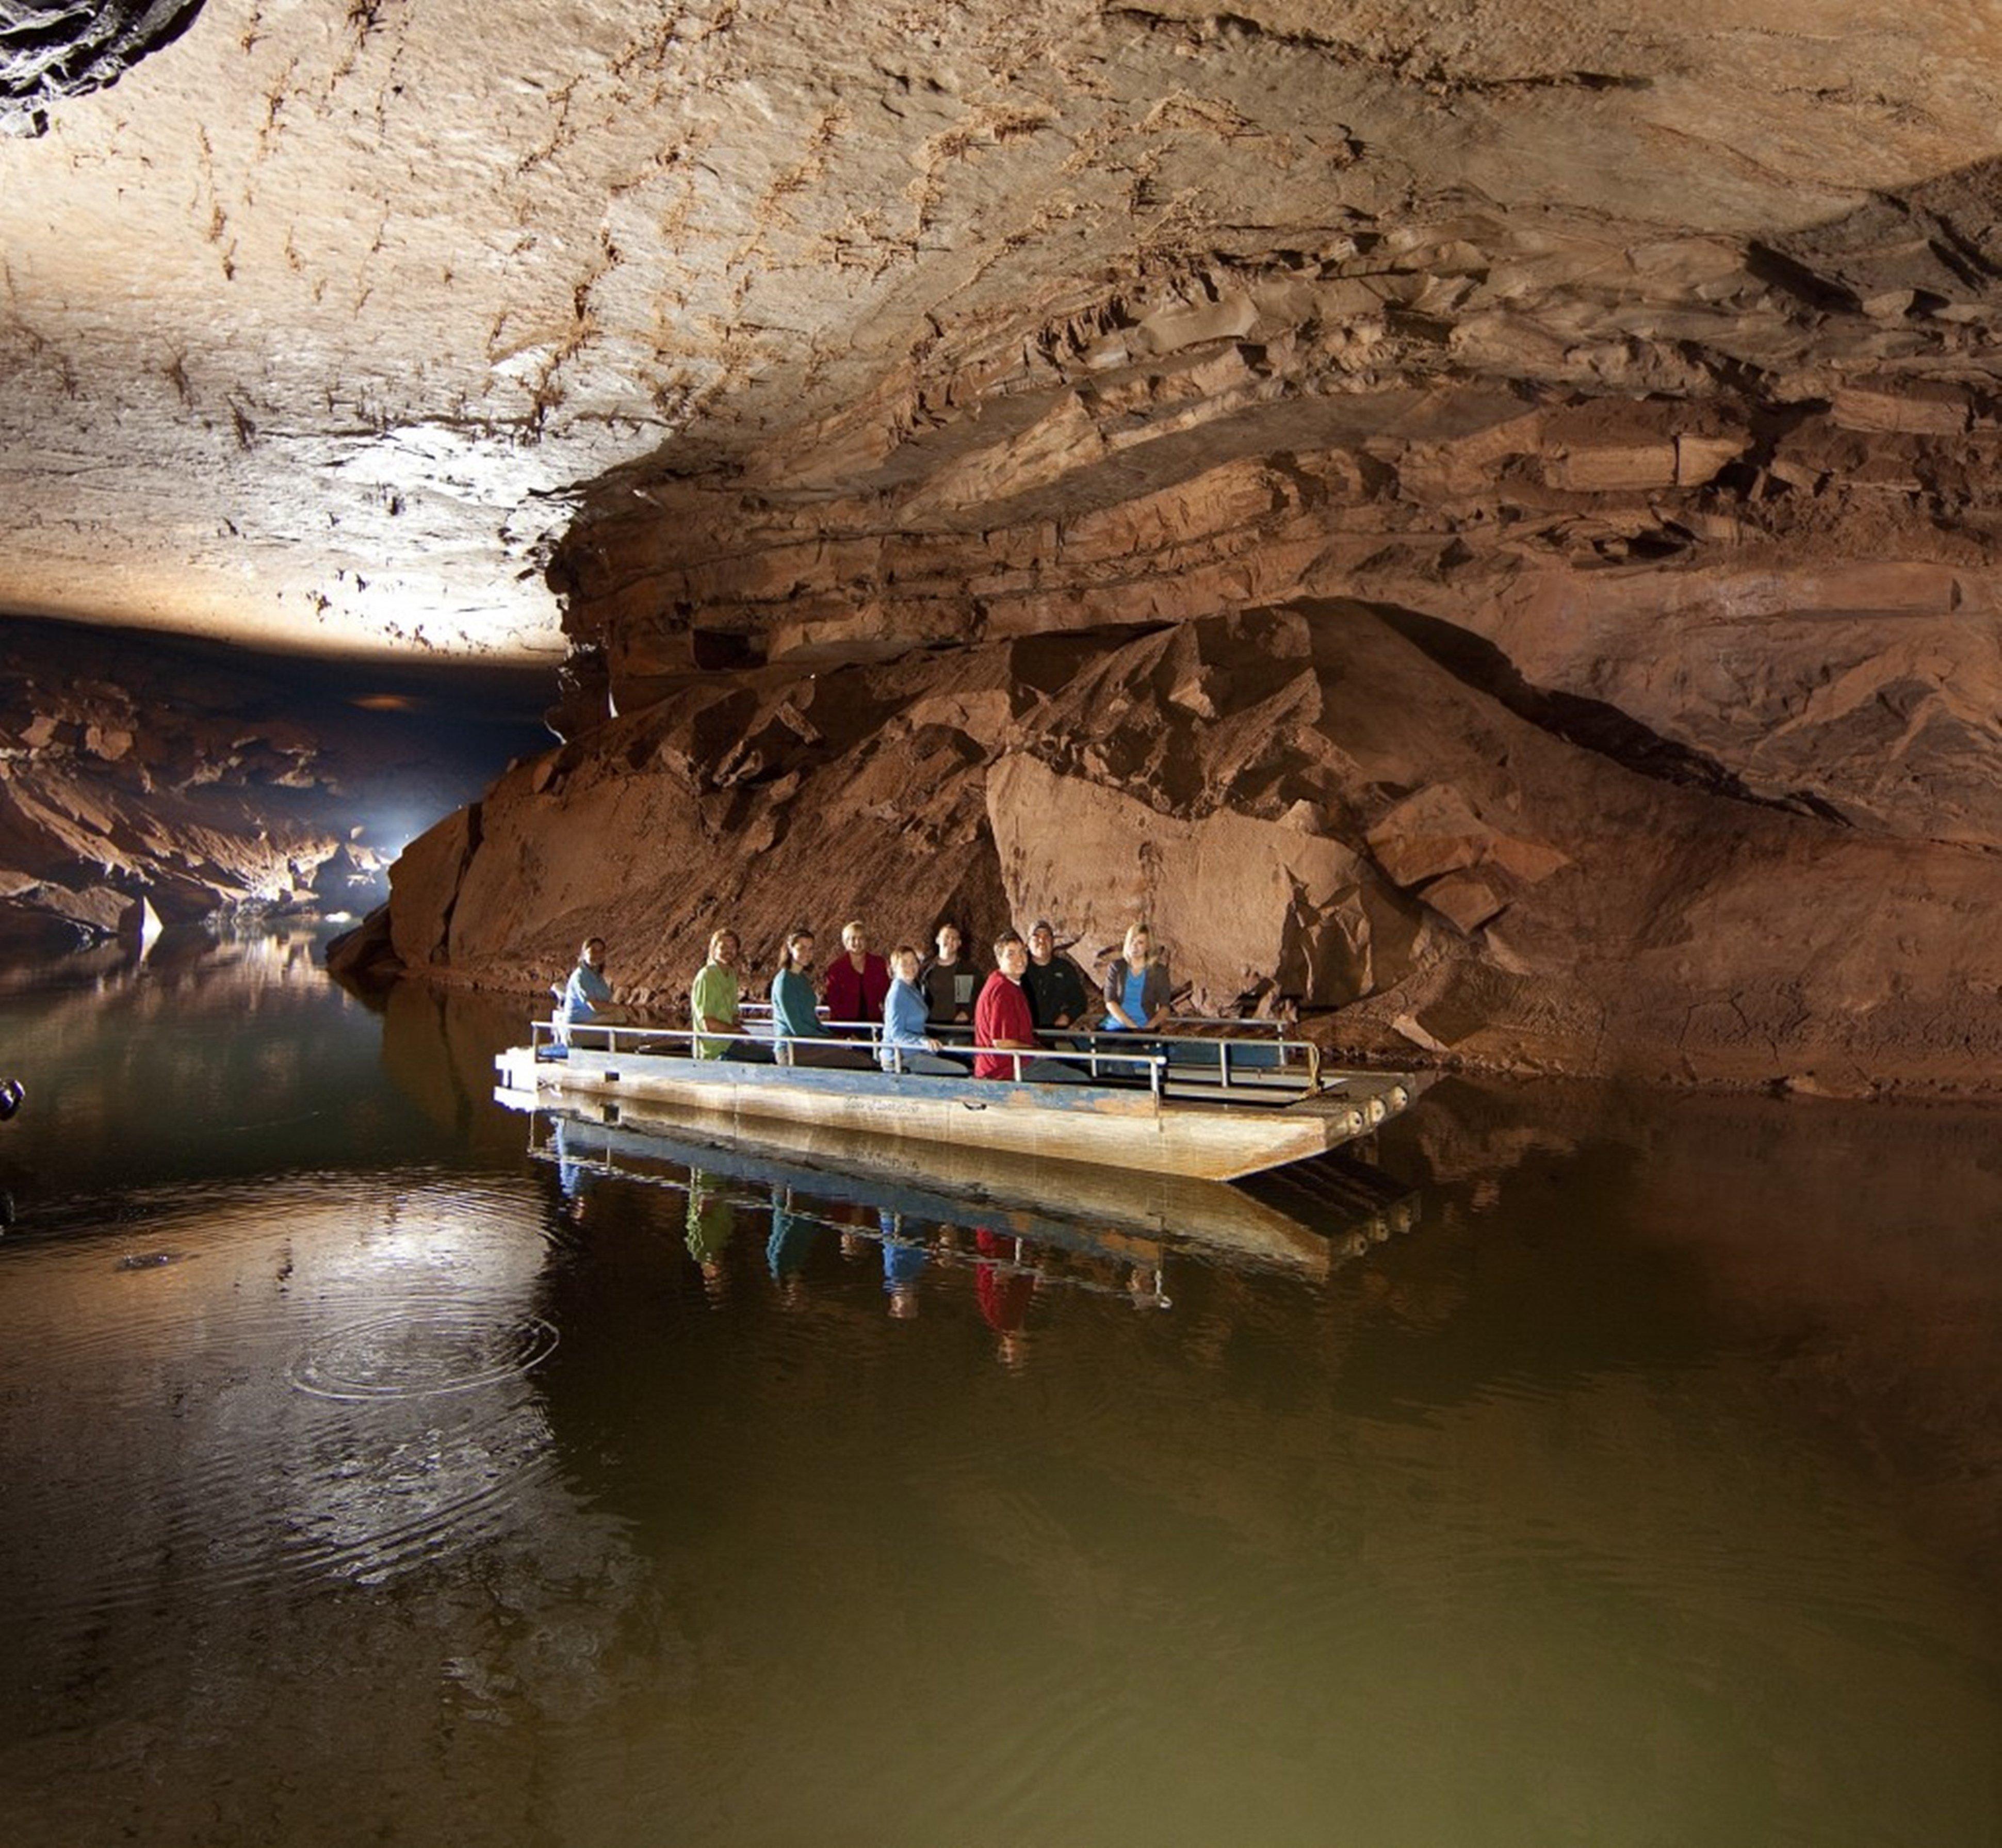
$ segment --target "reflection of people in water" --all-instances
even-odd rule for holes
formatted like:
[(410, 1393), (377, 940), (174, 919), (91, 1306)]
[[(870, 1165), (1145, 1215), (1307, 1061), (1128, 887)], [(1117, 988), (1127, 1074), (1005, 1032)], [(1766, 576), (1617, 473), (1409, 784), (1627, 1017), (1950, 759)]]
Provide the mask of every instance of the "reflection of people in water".
[(597, 1182), (598, 1177), (570, 1147), (573, 1125), (564, 1117), (556, 1116), (553, 1123), (552, 1143), (556, 1159), (559, 1185), (563, 1198), (565, 1215), (574, 1221), (581, 1218), (584, 1201)]
[(785, 1302), (795, 1304), (804, 1296), (804, 1271), (818, 1230), (813, 1222), (793, 1213), (790, 1189), (774, 1183), (771, 1194), (771, 1227), (766, 1249), (768, 1267)]
[(1026, 1361), (1026, 1318), (1038, 1281), (1032, 1270), (1015, 1267), (1033, 1264), (1034, 1250), (1024, 1241), (981, 1227), (975, 1230), (975, 1248), (985, 1260), (975, 1267), (975, 1291), (982, 1315), (998, 1337), (997, 1356), (1005, 1365), (1019, 1366)]
[(701, 1169), (692, 1169), (689, 1173), (685, 1241), (688, 1250), (700, 1268), (706, 1289), (713, 1299), (720, 1299), (727, 1287), (727, 1275), (723, 1262), (724, 1253), (736, 1231), (734, 1203)]
[(1165, 1293), (1163, 1272), (1160, 1266), (1136, 1263), (1132, 1266), (1126, 1285), (1136, 1309), (1167, 1309), (1171, 1306)]
[(25, 1100), (25, 1087), (18, 1079), (10, 1077), (0, 1084), (0, 1121), (9, 1121), (18, 1114)]
[[(860, 1231), (843, 1229), (839, 1233), (839, 1248), (843, 1260), (855, 1260), (873, 1254), (874, 1241)], [(869, 1210), (857, 1202), (830, 1205), (826, 1217), (837, 1223), (849, 1226), (867, 1221)]]
[(879, 1212), (884, 1289), (888, 1297), (888, 1312), (894, 1319), (912, 1319), (918, 1313), (917, 1281), (929, 1258), (924, 1245), (904, 1236), (901, 1215), (885, 1210)]

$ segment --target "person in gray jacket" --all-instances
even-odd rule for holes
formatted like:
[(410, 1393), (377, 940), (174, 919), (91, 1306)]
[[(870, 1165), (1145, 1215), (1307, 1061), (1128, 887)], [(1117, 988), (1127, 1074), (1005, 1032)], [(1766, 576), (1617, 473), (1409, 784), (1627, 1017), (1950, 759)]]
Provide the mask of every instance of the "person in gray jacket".
[(1037, 1029), (1044, 1033), (1086, 1027), (1090, 1006), (1085, 978), (1072, 957), (1057, 950), (1053, 928), (1048, 920), (1038, 920), (1027, 936), (1030, 961), (1023, 980)]
[(1139, 1032), (1158, 1030), (1170, 1013), (1172, 985), (1166, 960), (1154, 954), (1149, 929), (1144, 923), (1135, 923), (1126, 931), (1121, 956), (1114, 958), (1108, 968), (1104, 988), (1106, 1012), (1100, 1030), (1109, 1032)]

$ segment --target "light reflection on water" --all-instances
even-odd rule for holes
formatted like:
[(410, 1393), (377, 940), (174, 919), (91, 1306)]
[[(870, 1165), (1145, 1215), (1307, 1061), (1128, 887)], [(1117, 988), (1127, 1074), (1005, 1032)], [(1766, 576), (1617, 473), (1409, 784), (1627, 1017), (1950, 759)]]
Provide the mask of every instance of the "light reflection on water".
[(0, 1246), (0, 1522), (12, 1596), (0, 1624), (0, 1777), (10, 1841), (957, 1843), (1979, 1843), (1999, 1839), (1996, 1541), (2002, 1196), (1990, 1119), (1554, 1093), (1435, 1093), (1382, 1152), (1418, 1191), (1407, 1233), (1337, 1235), (1325, 1260), (989, 1212), (957, 1219), (904, 1190), (804, 1184), (796, 1165), (607, 1156), (605, 1138), (532, 1158), (528, 1124), (490, 1106), (487, 1062), (511, 1013), (402, 990), (381, 1016), (323, 982), (300, 942), (256, 944), (0, 995), (0, 1061), (29, 1076), (30, 1108), (0, 1139), (20, 1222)]

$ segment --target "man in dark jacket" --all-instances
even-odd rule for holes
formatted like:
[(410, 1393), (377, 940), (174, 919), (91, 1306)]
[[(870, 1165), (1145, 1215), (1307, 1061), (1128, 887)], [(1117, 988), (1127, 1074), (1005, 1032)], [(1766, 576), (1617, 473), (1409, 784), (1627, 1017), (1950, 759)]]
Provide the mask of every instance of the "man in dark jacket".
[(1089, 1006), (1085, 980), (1074, 961), (1056, 950), (1053, 929), (1048, 920), (1038, 920), (1027, 939), (1030, 961), (1022, 981), (1036, 1027), (1042, 1032), (1079, 1027)]

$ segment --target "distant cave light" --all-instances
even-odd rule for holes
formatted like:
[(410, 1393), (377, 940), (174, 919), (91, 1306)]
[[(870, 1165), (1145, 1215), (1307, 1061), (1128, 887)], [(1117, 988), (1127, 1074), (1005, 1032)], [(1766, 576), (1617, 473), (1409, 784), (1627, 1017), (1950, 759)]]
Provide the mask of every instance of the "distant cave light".
[(431, 703), (412, 695), (392, 692), (376, 692), (355, 696), (349, 701), (351, 705), (363, 710), (380, 713), (414, 713), (423, 710)]

